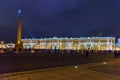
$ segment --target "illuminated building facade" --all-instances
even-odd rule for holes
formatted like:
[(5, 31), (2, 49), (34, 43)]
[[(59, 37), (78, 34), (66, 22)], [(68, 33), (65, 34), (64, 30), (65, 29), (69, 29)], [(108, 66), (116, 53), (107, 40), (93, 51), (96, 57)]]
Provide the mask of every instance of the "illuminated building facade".
[(2, 42), (1, 40), (0, 45), (0, 49), (5, 49), (6, 47), (6, 45), (3, 40)]
[(4, 43), (2, 40), (0, 43), (0, 49), (4, 49), (15, 48), (15, 44), (13, 43)]
[(52, 37), (54, 38), (49, 38), (33, 39), (23, 39), (21, 40), (23, 44), (23, 48), (28, 49), (51, 49), (66, 50), (114, 50), (116, 45), (115, 44), (115, 37), (88, 37), (72, 38), (64, 38)]
[(88, 37), (72, 38), (57, 38), (59, 37), (48, 38), (32, 39), (33, 38), (29, 39), (21, 39), (21, 28), (22, 24), (21, 26), (22, 21), (21, 10), (18, 10), (18, 26), (17, 35), (17, 39), (15, 44), (9, 43), (11, 44), (6, 44), (6, 45), (3, 43), (0, 44), (0, 48), (14, 48), (18, 50), (19, 53), (19, 49), (49, 49), (64, 50), (115, 50), (116, 46), (115, 39), (115, 37)]

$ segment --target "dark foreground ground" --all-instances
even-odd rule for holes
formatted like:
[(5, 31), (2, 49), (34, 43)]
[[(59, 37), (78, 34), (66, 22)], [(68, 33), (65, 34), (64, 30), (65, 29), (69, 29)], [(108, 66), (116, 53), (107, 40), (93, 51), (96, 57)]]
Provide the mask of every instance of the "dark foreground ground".
[(86, 56), (85, 55), (85, 54), (78, 53), (70, 54), (71, 53), (67, 54), (53, 54), (55, 53), (49, 54), (47, 53), (43, 54), (45, 53), (37, 54), (13, 54), (15, 55), (11, 54), (12, 55), (8, 54), (7, 55), (5, 54), (0, 55), (0, 74), (4, 73), (17, 72), (22, 71), (33, 70), (38, 69), (49, 68), (56, 67), (65, 66), (76, 65), (88, 63), (103, 61), (107, 61), (113, 59), (114, 57), (113, 53), (111, 52), (107, 53), (90, 53), (88, 57)]

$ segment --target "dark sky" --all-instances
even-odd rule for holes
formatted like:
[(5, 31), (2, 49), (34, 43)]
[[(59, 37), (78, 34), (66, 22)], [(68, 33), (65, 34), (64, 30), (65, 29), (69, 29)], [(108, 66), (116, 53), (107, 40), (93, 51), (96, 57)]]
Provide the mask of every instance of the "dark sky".
[(120, 0), (0, 0), (0, 40), (3, 40), (7, 42), (14, 42), (16, 38), (17, 20), (17, 10), (20, 9), (22, 10), (22, 38), (27, 38), (36, 37), (34, 38), (49, 37), (57, 36), (60, 37), (72, 37), (91, 36), (98, 36), (101, 31), (103, 34), (103, 36), (108, 36), (115, 35), (116, 37), (120, 37)]

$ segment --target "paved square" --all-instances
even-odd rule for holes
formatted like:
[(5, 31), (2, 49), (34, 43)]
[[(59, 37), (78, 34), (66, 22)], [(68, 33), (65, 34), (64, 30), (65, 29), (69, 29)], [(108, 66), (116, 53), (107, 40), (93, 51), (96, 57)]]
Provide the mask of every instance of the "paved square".
[(114, 60), (106, 62), (101, 62), (86, 64), (78, 65), (74, 66), (62, 67), (56, 68), (46, 69), (38, 70), (28, 71), (20, 72), (5, 74), (1, 74), (0, 76), (0, 80), (120, 80), (119, 73), (120, 75), (120, 59), (114, 59)]

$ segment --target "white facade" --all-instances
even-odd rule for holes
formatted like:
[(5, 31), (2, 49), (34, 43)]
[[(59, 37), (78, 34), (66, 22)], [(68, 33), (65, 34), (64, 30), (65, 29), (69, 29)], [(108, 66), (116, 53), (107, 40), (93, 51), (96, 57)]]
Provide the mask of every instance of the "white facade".
[(62, 38), (52, 37), (54, 38), (49, 38), (33, 39), (24, 39), (20, 40), (23, 42), (23, 47), (27, 49), (31, 48), (34, 49), (52, 49), (67, 50), (88, 50), (86, 49), (93, 50), (114, 50), (115, 46), (116, 46), (115, 43), (115, 37), (88, 37), (72, 38)]

